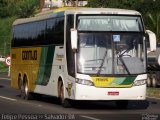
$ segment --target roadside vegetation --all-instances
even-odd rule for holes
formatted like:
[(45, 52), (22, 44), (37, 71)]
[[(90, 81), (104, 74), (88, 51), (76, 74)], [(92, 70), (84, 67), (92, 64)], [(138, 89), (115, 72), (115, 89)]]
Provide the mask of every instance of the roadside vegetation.
[(12, 30), (12, 25), (15, 19), (19, 18), (23, 18), (33, 16), (38, 10), (39, 4), (39, 0), (0, 0), (0, 56), (7, 56), (5, 55), (9, 54), (11, 40)]
[(0, 61), (0, 72), (8, 72), (8, 68), (4, 63)]
[[(4, 57), (9, 54), (10, 54), (11, 37), (12, 35), (12, 25), (15, 20), (15, 19), (20, 18), (30, 17), (32, 16), (38, 11), (39, 7), (39, 0), (0, 0), (0, 57)], [(0, 72), (4, 72), (8, 70), (8, 67), (5, 66), (4, 62), (1, 62), (0, 60)]]
[(160, 88), (147, 88), (147, 96), (149, 97), (153, 97), (160, 98)]

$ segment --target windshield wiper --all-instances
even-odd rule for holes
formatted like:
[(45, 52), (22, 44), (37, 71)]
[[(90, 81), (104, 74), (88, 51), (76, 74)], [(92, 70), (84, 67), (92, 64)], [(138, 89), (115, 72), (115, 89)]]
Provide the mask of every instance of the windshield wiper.
[(97, 75), (98, 77), (102, 69), (105, 59), (105, 58), (107, 54), (107, 48), (106, 50), (102, 60), (101, 64), (97, 73)]
[(128, 56), (132, 57), (129, 55), (123, 55), (131, 49), (129, 48), (130, 49), (126, 49), (123, 53), (118, 56), (118, 57), (125, 69), (130, 76), (130, 72), (125, 63), (122, 57), (124, 56)]
[(120, 56), (118, 57), (125, 69), (130, 76), (130, 72), (125, 63), (122, 57), (123, 56)]

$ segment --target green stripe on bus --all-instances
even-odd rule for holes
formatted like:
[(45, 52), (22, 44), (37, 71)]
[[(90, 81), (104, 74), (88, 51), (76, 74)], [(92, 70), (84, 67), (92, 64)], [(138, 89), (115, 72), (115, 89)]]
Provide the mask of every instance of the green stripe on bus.
[(119, 85), (131, 85), (135, 79), (137, 77), (119, 77), (117, 78), (116, 78), (112, 81), (110, 85), (111, 85), (111, 86), (116, 84)]
[(55, 46), (50, 46), (48, 47), (42, 47), (42, 50), (40, 59), (40, 63), (37, 79), (36, 84), (41, 85), (47, 85), (49, 81), (51, 74), (52, 67), (53, 57), (54, 59)]
[(126, 77), (126, 78), (121, 85), (129, 85), (133, 84), (133, 83), (135, 79), (135, 77)]

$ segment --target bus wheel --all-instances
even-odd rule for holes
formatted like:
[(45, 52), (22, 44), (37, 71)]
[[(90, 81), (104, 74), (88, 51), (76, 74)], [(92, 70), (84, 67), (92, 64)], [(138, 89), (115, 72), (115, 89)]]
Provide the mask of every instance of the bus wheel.
[(157, 82), (156, 75), (152, 75), (152, 87), (156, 88), (157, 86)]
[(22, 84), (22, 82), (21, 77), (19, 75), (18, 80), (18, 87), (20, 91)]
[(66, 108), (72, 107), (71, 106), (71, 105), (69, 100), (64, 98), (64, 87), (62, 82), (59, 82), (60, 86), (59, 84), (60, 90), (59, 88), (60, 92), (60, 95), (59, 96), (61, 105)]
[(28, 85), (26, 78), (25, 77), (24, 82), (21, 86), (21, 98), (28, 100), (31, 99), (31, 93), (29, 92)]
[(120, 109), (126, 109), (128, 106), (128, 100), (118, 100), (120, 101), (116, 101), (116, 106)]
[(20, 89), (20, 94), (22, 99), (25, 99), (25, 92), (24, 85), (22, 83)]

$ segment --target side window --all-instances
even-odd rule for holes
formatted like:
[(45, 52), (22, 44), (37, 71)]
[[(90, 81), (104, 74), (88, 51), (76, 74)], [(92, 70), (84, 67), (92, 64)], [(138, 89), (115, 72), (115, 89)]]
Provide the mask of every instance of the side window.
[(64, 17), (59, 17), (61, 18), (54, 18), (47, 20), (47, 25), (46, 36), (47, 44), (64, 44)]
[(45, 41), (45, 35), (46, 25), (46, 21), (40, 21), (36, 23), (38, 28), (37, 31), (38, 35), (37, 33), (37, 38), (35, 42), (37, 43), (34, 45), (42, 45)]
[(56, 20), (53, 18), (48, 20), (47, 21), (47, 25), (46, 36), (46, 40), (48, 44), (54, 43), (54, 39), (56, 39), (54, 37), (55, 25)]
[(13, 29), (13, 36), (12, 47), (17, 47), (23, 45), (23, 42), (21, 42), (23, 39), (24, 28), (23, 25), (16, 25), (18, 26), (14, 26)]
[(16, 28), (16, 26), (13, 26), (12, 34), (12, 38), (11, 45), (12, 47), (16, 47), (17, 45), (16, 46), (17, 42), (16, 44), (17, 40), (17, 33), (18, 35)]
[(46, 20), (39, 21), (28, 23), (23, 24), (19, 25), (13, 26), (13, 34), (12, 47), (24, 46), (41, 45), (58, 44), (62, 45), (63, 43), (64, 45), (64, 17), (60, 17), (58, 18), (54, 18)]
[(71, 47), (71, 42), (70, 29), (74, 27), (74, 16), (72, 15), (68, 15), (67, 17), (67, 21), (66, 24), (67, 22), (66, 29), (66, 52), (67, 62), (68, 74), (74, 77), (75, 75), (75, 65), (74, 54)]
[(64, 17), (60, 17), (62, 18), (56, 18), (55, 31), (55, 35), (56, 43), (59, 44), (64, 44)]

